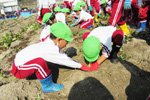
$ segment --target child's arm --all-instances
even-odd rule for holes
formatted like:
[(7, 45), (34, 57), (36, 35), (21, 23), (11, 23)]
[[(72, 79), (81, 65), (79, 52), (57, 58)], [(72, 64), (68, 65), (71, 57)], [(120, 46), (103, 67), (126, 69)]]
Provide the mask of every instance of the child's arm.
[(101, 62), (103, 62), (108, 58), (106, 56), (102, 55), (101, 55), (97, 61), (99, 65), (103, 63)]

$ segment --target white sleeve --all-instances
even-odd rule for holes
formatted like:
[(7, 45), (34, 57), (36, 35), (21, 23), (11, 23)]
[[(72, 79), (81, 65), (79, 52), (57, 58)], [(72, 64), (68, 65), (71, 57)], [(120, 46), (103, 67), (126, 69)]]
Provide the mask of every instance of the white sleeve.
[(62, 65), (73, 68), (81, 68), (82, 65), (79, 63), (75, 61), (70, 58), (64, 53), (62, 54), (58, 52), (59, 53), (55, 52), (56, 53), (46, 58), (45, 60), (56, 64)]
[(83, 16), (82, 13), (81, 13), (78, 18), (78, 19), (74, 24), (76, 25), (82, 21), (83, 20), (82, 17)]

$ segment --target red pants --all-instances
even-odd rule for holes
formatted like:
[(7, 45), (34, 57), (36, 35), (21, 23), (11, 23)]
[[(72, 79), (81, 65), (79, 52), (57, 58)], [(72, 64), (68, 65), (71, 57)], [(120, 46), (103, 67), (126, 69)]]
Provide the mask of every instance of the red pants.
[(92, 11), (90, 11), (90, 13), (93, 17), (94, 15), (94, 6), (96, 11), (98, 14), (100, 10), (99, 3), (97, 1), (93, 0), (91, 0), (90, 3), (92, 7)]
[(41, 12), (41, 16), (37, 16), (36, 21), (39, 23), (43, 22), (42, 21), (42, 19), (45, 13), (50, 13), (50, 12), (49, 8), (42, 8)]
[[(114, 32), (112, 36), (112, 42), (120, 45), (123, 43), (124, 37), (124, 32), (121, 30), (118, 30), (114, 31)], [(83, 40), (85, 40), (90, 33), (91, 32), (85, 32), (82, 37)]]
[(93, 19), (89, 19), (88, 21), (85, 21), (80, 24), (82, 25), (79, 25), (79, 28), (88, 28), (88, 26), (93, 24)]
[(117, 26), (116, 25), (117, 23), (120, 27), (120, 25), (124, 25), (125, 23), (126, 22), (122, 20), (124, 19), (120, 18), (122, 17), (122, 13), (123, 5), (125, 0), (111, 0), (112, 13), (111, 14), (109, 20), (109, 25)]
[(47, 64), (44, 59), (40, 58), (35, 58), (37, 59), (34, 59), (30, 61), (29, 61), (23, 65), (21, 66), (16, 66), (14, 62), (13, 61), (13, 66), (11, 67), (13, 67), (11, 71), (12, 74), (16, 77), (20, 79), (26, 78), (32, 75), (32, 74), (36, 74), (37, 78), (40, 79), (44, 79), (48, 77), (50, 75), (51, 71), (48, 67)]

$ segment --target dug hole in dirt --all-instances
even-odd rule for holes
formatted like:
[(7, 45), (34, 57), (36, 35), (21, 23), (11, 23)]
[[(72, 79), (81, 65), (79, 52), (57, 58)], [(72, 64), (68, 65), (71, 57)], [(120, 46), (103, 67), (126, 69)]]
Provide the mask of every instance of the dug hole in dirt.
[[(118, 55), (119, 59), (119, 63), (113, 65), (108, 59), (101, 65), (99, 67), (97, 71), (88, 72), (77, 69), (71, 69), (67, 67), (62, 67), (52, 66), (53, 77), (54, 81), (65, 86), (61, 91), (48, 93), (43, 93), (41, 89), (41, 85), (38, 79), (28, 78), (30, 79), (16, 79), (10, 72), (14, 58), (17, 52), (29, 45), (39, 42), (40, 34), (42, 30), (42, 27), (37, 25), (35, 21), (36, 15), (34, 15), (28, 18), (19, 18), (11, 20), (6, 20), (0, 21), (0, 28), (1, 26), (0, 34), (1, 40), (4, 33), (11, 34), (21, 33), (20, 38), (16, 40), (11, 42), (10, 46), (7, 48), (2, 45), (0, 45), (1, 50), (0, 51), (0, 100), (145, 100), (150, 94), (150, 42), (148, 37), (150, 37), (150, 31), (146, 31), (142, 33), (135, 34), (131, 39), (124, 43), (122, 48)], [(92, 30), (84, 29), (79, 29), (77, 25), (76, 27), (71, 27), (72, 33), (73, 42), (69, 43), (66, 48), (62, 49), (65, 51), (67, 47), (73, 47), (77, 49), (77, 56), (73, 57), (73, 59), (85, 64), (83, 57), (82, 46), (83, 41), (81, 37), (83, 33)], [(130, 29), (130, 31), (134, 31), (136, 29)]]

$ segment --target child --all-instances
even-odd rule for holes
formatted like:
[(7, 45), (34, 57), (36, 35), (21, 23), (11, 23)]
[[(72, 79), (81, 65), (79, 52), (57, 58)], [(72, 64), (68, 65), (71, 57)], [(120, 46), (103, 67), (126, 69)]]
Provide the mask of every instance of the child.
[(64, 86), (60, 84), (54, 84), (51, 78), (52, 78), (51, 70), (48, 67), (46, 63), (46, 61), (54, 64), (63, 65), (69, 67), (75, 68), (79, 68), (83, 70), (89, 71), (89, 68), (86, 66), (75, 61), (70, 58), (65, 54), (64, 53), (60, 53), (60, 49), (61, 49), (67, 45), (67, 43), (72, 41), (71, 36), (72, 35), (71, 31), (69, 27), (62, 23), (56, 23), (52, 25), (50, 31), (51, 33), (50, 38), (46, 39), (44, 42), (40, 42), (27, 47), (17, 53), (13, 63), (13, 67), (11, 71), (12, 74), (16, 77), (20, 79), (26, 78), (32, 75), (33, 74), (37, 75), (36, 76), (40, 81), (42, 85), (42, 90), (44, 93), (47, 92), (53, 92), (61, 90)]
[(51, 24), (56, 23), (55, 14), (53, 13), (46, 13), (43, 18), (43, 23), (47, 23), (46, 24), (41, 33), (40, 38), (41, 43), (42, 42), (50, 36), (50, 25), (53, 25)]
[(45, 13), (50, 13), (49, 4), (49, 0), (37, 0), (38, 10), (38, 14), (36, 20), (38, 23), (42, 24), (42, 19)]
[(77, 5), (75, 6), (74, 6), (73, 10), (77, 15), (78, 16), (79, 16), (77, 21), (73, 24), (70, 26), (72, 27), (80, 23), (81, 22), (81, 24), (79, 26), (79, 28), (87, 28), (87, 29), (91, 27), (93, 24), (93, 17), (88, 13), (82, 10), (81, 12), (81, 7)]
[[(98, 67), (100, 63), (101, 64), (104, 61), (109, 57), (112, 63), (116, 63), (118, 62), (117, 55), (117, 54), (123, 43), (124, 36), (124, 32), (121, 30), (116, 30), (116, 27), (110, 26), (101, 26), (103, 27), (98, 27), (93, 30), (90, 32), (88, 32), (84, 33), (82, 37), (84, 41), (83, 44), (83, 54), (86, 61), (91, 63), (91, 65), (90, 66), (95, 68), (95, 71)], [(100, 51), (102, 51), (102, 54), (99, 58)], [(111, 44), (113, 41), (113, 46), (111, 46)]]
[[(136, 30), (136, 32), (140, 32), (146, 29), (146, 26), (148, 18), (150, 15), (150, 0), (145, 0), (143, 4), (143, 6), (142, 4), (140, 8), (139, 6), (139, 12), (138, 13), (139, 17), (138, 15), (140, 23), (140, 28)], [(148, 23), (149, 23), (149, 22), (148, 21)]]
[(56, 18), (57, 22), (61, 22), (65, 24), (66, 24), (66, 17), (70, 14), (70, 10), (67, 8), (63, 8), (62, 11), (62, 13), (58, 13), (56, 14)]

